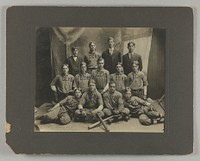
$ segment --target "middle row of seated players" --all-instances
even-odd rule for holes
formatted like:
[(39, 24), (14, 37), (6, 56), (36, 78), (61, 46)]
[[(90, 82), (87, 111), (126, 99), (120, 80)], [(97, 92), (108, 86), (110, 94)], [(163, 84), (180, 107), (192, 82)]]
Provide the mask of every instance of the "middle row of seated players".
[(124, 91), (124, 98), (120, 92), (116, 91), (116, 84), (113, 80), (109, 82), (109, 87), (108, 91), (103, 94), (103, 99), (101, 94), (96, 90), (96, 83), (94, 79), (90, 79), (88, 83), (88, 88), (86, 92), (82, 94), (80, 89), (74, 89), (74, 96), (69, 95), (64, 99), (58, 103), (46, 113), (43, 115), (36, 118), (41, 119), (41, 123), (50, 123), (54, 122), (65, 125), (71, 122), (71, 120), (85, 122), (95, 122), (98, 120), (96, 114), (98, 113), (102, 118), (107, 117), (113, 115), (120, 115), (122, 120), (128, 120), (130, 116), (133, 117), (138, 118), (141, 124), (146, 125), (150, 125), (156, 123), (163, 122), (164, 117), (158, 112), (154, 109), (151, 103), (147, 102), (136, 96), (131, 96), (131, 90), (127, 87)]
[(129, 86), (133, 95), (137, 96), (143, 99), (146, 99), (147, 91), (147, 86), (148, 84), (147, 79), (145, 75), (142, 71), (139, 71), (139, 66), (138, 62), (134, 62), (132, 65), (132, 72), (127, 75), (129, 76), (126, 76), (123, 72), (123, 67), (121, 63), (116, 64), (116, 73), (114, 73), (110, 75), (108, 70), (104, 69), (104, 59), (100, 57), (98, 60), (98, 69), (94, 70), (93, 70), (91, 74), (87, 73), (87, 66), (85, 62), (81, 62), (81, 67), (80, 73), (75, 76), (75, 77), (68, 73), (69, 72), (69, 68), (67, 64), (64, 64), (62, 67), (63, 72), (61, 75), (57, 75), (53, 80), (51, 83), (51, 88), (57, 95), (56, 99), (57, 98), (56, 102), (57, 102), (63, 99), (75, 88), (81, 88), (84, 93), (87, 90), (88, 86), (88, 82), (91, 78), (95, 80), (97, 90), (102, 94), (106, 92), (108, 88), (108, 84), (110, 80), (117, 82), (116, 83), (116, 90), (122, 93), (126, 86)]

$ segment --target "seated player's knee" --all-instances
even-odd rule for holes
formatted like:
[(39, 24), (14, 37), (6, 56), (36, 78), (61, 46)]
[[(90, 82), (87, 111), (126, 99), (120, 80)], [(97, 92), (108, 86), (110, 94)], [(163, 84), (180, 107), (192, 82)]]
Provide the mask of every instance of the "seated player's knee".
[(98, 113), (100, 117), (104, 117), (104, 115), (105, 115), (103, 111), (99, 111)]
[(81, 110), (77, 109), (75, 112), (75, 115), (80, 115), (81, 114)]
[(104, 114), (107, 116), (111, 116), (112, 114), (111, 110), (110, 110), (106, 108), (104, 109), (103, 110)]
[(60, 124), (65, 125), (71, 122), (71, 119), (68, 113), (63, 113), (60, 117), (59, 119), (60, 123)]
[(139, 119), (139, 122), (143, 125), (147, 125), (147, 126), (152, 124), (152, 120), (145, 114), (141, 114), (138, 119)]
[(130, 114), (130, 110), (128, 108), (124, 108), (122, 111), (123, 114), (128, 115)]

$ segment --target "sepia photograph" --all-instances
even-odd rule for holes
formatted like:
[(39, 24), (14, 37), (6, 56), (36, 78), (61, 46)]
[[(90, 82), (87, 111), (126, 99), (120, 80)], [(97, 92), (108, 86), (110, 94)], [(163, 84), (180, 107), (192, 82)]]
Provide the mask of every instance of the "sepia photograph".
[(34, 132), (121, 132), (156, 133), (165, 133), (165, 100), (165, 74), (166, 30), (163, 28), (139, 27), (35, 27), (35, 53), (36, 57), (35, 78), (35, 96), (34, 119)]

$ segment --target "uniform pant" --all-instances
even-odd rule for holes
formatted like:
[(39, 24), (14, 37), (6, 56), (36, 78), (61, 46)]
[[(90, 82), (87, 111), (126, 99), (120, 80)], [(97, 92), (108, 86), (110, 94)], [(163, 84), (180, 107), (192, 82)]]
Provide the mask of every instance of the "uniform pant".
[(71, 119), (68, 112), (65, 108), (65, 107), (62, 106), (61, 108), (60, 106), (56, 108), (51, 111), (46, 113), (47, 114), (44, 114), (42, 118), (41, 123), (58, 123), (64, 125), (68, 124), (69, 122), (70, 124)]
[[(119, 110), (119, 114), (122, 114), (124, 116), (128, 116), (130, 114), (130, 110), (127, 108), (123, 108)], [(114, 112), (107, 108), (104, 108), (103, 111), (104, 112), (106, 116), (110, 116), (114, 114), (116, 113), (112, 113)]]
[(140, 123), (143, 125), (150, 125), (152, 124), (154, 119), (160, 118), (160, 113), (156, 111), (157, 110), (151, 108), (147, 106), (143, 106), (141, 107), (132, 108), (130, 109), (131, 113), (130, 111), (132, 117), (136, 117), (138, 118)]
[[(75, 111), (75, 121), (86, 122), (94, 122), (98, 121), (98, 119), (96, 115), (91, 112), (95, 109), (86, 109), (86, 108), (82, 110), (79, 109)], [(104, 116), (104, 112), (103, 111), (99, 111), (98, 114), (102, 117)]]

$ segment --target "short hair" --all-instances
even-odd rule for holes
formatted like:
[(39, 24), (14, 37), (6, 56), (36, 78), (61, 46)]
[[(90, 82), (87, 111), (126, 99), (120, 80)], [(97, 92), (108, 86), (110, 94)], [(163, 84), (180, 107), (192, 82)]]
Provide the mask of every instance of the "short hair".
[(94, 41), (90, 41), (92, 42), (89, 42), (89, 46), (90, 48), (91, 44), (97, 45), (96, 44)]
[(109, 83), (109, 88), (111, 84), (115, 84), (116, 86), (116, 83), (112, 78)]
[(79, 50), (80, 49), (76, 46), (73, 46), (71, 49), (72, 53), (75, 49)]
[(122, 63), (120, 62), (118, 62), (116, 66), (120, 66), (123, 67)]
[(132, 45), (135, 46), (135, 42), (134, 41), (130, 41), (127, 45), (129, 48), (130, 44), (134, 44)]
[(74, 89), (74, 93), (75, 95), (76, 91), (80, 91), (82, 94), (82, 89), (80, 88), (76, 88)]
[(97, 62), (102, 61), (103, 61), (105, 60), (101, 57), (99, 57), (97, 61)]
[(129, 87), (125, 87), (124, 92), (124, 93), (131, 92), (131, 88)]
[(114, 38), (112, 37), (108, 37), (107, 41), (112, 40), (114, 41)]
[(81, 62), (80, 67), (85, 66), (87, 67), (87, 64), (85, 62)]
[(88, 83), (88, 87), (90, 83), (92, 83), (96, 85), (96, 83), (94, 79), (89, 79)]
[(67, 64), (63, 64), (61, 67), (61, 69), (63, 69), (65, 65), (69, 70), (69, 65)]

